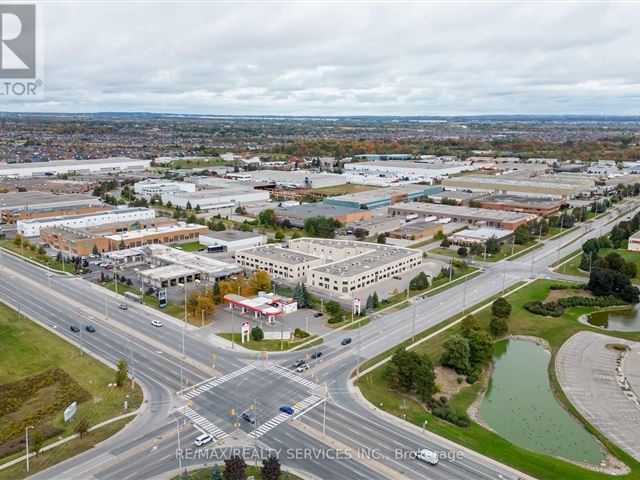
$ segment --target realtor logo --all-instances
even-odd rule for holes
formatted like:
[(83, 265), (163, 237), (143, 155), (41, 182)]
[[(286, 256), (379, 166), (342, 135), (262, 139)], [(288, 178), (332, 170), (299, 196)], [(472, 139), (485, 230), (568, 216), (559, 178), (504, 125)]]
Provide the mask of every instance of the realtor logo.
[(36, 79), (36, 5), (0, 4), (0, 79)]

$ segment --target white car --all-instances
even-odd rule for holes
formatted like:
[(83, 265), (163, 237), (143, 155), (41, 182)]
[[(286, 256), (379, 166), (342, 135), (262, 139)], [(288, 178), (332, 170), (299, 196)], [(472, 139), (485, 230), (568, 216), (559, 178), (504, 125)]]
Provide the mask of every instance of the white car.
[(416, 452), (416, 459), (428, 463), (432, 465), (436, 465), (439, 459), (437, 452), (427, 449), (422, 449)]
[(160, 320), (155, 319), (157, 320), (151, 320), (151, 325), (155, 326), (156, 327), (161, 327), (163, 326), (163, 322)]
[(202, 434), (196, 438), (194, 444), (199, 447), (204, 445), (212, 441), (214, 437), (210, 434)]
[(46, 277), (51, 277), (54, 275), (50, 272), (48, 270), (45, 274)]
[(309, 369), (309, 365), (305, 364), (303, 364), (296, 368), (296, 372), (298, 372), (300, 373), (305, 371)]

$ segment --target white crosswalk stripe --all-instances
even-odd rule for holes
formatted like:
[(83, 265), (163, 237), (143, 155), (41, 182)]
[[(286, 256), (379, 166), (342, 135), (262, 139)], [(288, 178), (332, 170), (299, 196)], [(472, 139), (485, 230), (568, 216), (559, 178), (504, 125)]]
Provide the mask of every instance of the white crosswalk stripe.
[(226, 433), (211, 422), (186, 405), (182, 407), (178, 408), (178, 411), (184, 415), (195, 424), (218, 440), (227, 436), (227, 433)]
[(312, 390), (320, 387), (315, 383), (302, 377), (291, 371), (278, 365), (274, 365), (270, 370), (277, 374), (285, 377), (286, 378), (301, 384)]
[(188, 400), (193, 398), (232, 379), (244, 374), (255, 368), (253, 365), (248, 365), (224, 376), (217, 378), (209, 379), (202, 382), (191, 387), (181, 390), (176, 393), (183, 398)]
[[(281, 413), (274, 417), (256, 429), (250, 432), (249, 436), (255, 439), (259, 438), (263, 435), (288, 419), (292, 418), (292, 415)], [(322, 401), (323, 398), (313, 395), (292, 406), (294, 410), (294, 415), (299, 415), (308, 409)]]

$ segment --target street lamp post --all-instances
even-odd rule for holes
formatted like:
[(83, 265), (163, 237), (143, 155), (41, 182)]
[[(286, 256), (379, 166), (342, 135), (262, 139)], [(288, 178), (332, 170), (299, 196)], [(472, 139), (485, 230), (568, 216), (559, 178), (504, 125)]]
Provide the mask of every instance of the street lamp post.
[(172, 412), (172, 415), (176, 423), (177, 429), (178, 451), (179, 454), (177, 456), (178, 458), (179, 470), (182, 474), (182, 462), (181, 464), (182, 453), (180, 435), (180, 426), (179, 419), (175, 416), (175, 412)]
[(27, 426), (25, 429), (25, 433), (26, 453), (26, 471), (28, 472), (30, 471), (29, 454), (29, 438), (28, 433), (29, 429), (33, 429), (35, 427), (31, 426)]
[(239, 428), (239, 389), (243, 382), (244, 383), (248, 378), (249, 377), (244, 377), (236, 386), (235, 398), (236, 402), (235, 419), (234, 426), (235, 428)]
[(324, 437), (326, 430), (326, 404), (328, 400), (329, 387), (334, 383), (338, 380), (338, 379), (334, 380), (328, 384), (325, 381), (325, 398), (323, 406), (323, 416), (322, 433)]

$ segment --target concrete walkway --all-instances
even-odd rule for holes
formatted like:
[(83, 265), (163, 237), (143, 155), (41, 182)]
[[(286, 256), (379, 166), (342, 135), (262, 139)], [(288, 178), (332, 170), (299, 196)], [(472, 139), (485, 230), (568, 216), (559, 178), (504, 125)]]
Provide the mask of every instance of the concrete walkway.
[[(640, 355), (640, 343), (608, 336), (593, 332), (583, 331), (574, 335), (562, 345), (556, 357), (555, 368), (559, 383), (568, 398), (584, 418), (614, 443), (640, 462), (640, 406), (624, 379), (623, 364), (639, 366), (637, 359)], [(608, 344), (625, 344), (631, 349), (625, 356), (634, 362), (622, 360), (618, 363), (620, 352), (607, 347)], [(640, 376), (636, 375), (631, 380), (640, 381)], [(636, 384), (635, 390), (640, 392), (640, 384)]]

